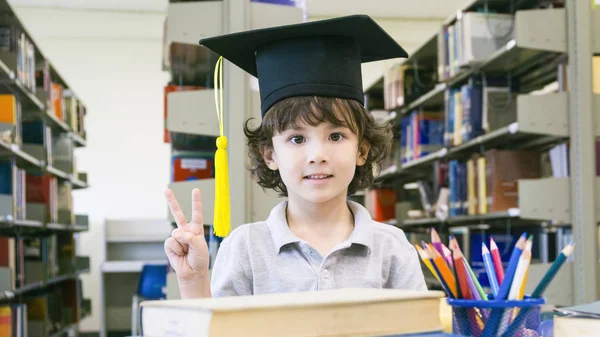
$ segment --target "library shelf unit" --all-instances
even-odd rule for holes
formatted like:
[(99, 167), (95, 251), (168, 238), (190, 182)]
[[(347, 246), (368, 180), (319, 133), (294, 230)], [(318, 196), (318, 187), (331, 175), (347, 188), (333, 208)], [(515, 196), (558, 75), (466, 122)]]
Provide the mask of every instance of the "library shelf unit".
[[(471, 0), (442, 23), (441, 28), (405, 59), (394, 65), (377, 81), (365, 90), (368, 109), (392, 111), (396, 113), (395, 126), (402, 126), (414, 113), (440, 113), (445, 138), (422, 155), (405, 156), (410, 146), (397, 139), (399, 148), (390, 166), (382, 168), (370, 190), (385, 187), (394, 189), (399, 202), (407, 196), (406, 186), (431, 176), (441, 165), (476, 160), (489, 151), (529, 151), (548, 154), (554, 147), (567, 145), (566, 174), (543, 174), (536, 178), (518, 177), (518, 204), (505, 209), (482, 212), (469, 210), (448, 216), (425, 215), (409, 217), (397, 212), (407, 210), (396, 205), (396, 219), (385, 221), (405, 230), (415, 243), (427, 237), (429, 228), (434, 227), (445, 236), (462, 232), (484, 233), (489, 230), (510, 232), (519, 228), (537, 228), (541, 236), (551, 233), (562, 238), (556, 248), (564, 246), (567, 235), (576, 243), (576, 251), (567, 268), (561, 272), (559, 291), (550, 291), (548, 302), (566, 305), (600, 299), (600, 274), (598, 237), (600, 178), (596, 177), (596, 137), (600, 137), (600, 94), (592, 91), (592, 57), (600, 55), (600, 37), (592, 32), (600, 31), (600, 6), (590, 6), (589, 1), (574, 0), (556, 8), (536, 7), (538, 2), (528, 1), (516, 3), (492, 0)], [(459, 109), (452, 105), (453, 94), (472, 83), (481, 83), (482, 107), (488, 112), (480, 120), (505, 111), (514, 111), (511, 118), (465, 138), (464, 126), (453, 124), (458, 110), (462, 119), (463, 100)], [(502, 109), (495, 109), (485, 99), (493, 96), (483, 89), (487, 87), (505, 87)], [(470, 30), (478, 24), (486, 26), (490, 36), (487, 44), (470, 37)], [(551, 261), (543, 260), (535, 266), (532, 280), (542, 276)], [(489, 27), (502, 28), (498, 18), (509, 19), (509, 30), (493, 33)], [(431, 203), (435, 204), (439, 192), (434, 189)], [(397, 79), (409, 76), (409, 84)], [(406, 138), (417, 138), (409, 133)], [(547, 29), (550, 21), (553, 29)]]
[[(303, 9), (298, 7), (273, 3), (246, 0), (242, 3), (231, 4), (221, 1), (207, 1), (173, 2), (168, 4), (163, 43), (163, 70), (168, 70), (172, 75), (165, 91), (165, 133), (169, 134), (170, 139), (165, 141), (171, 144), (171, 178), (167, 188), (172, 189), (185, 214), (191, 214), (191, 190), (198, 187), (202, 192), (204, 219), (213, 219), (215, 181), (213, 172), (202, 178), (174, 179), (175, 171), (191, 176), (190, 170), (192, 165), (199, 165), (203, 169), (212, 167), (219, 129), (214, 96), (213, 74), (218, 56), (198, 43), (201, 38), (223, 34), (231, 30), (255, 29), (284, 24), (301, 22), (303, 17)], [(235, 152), (238, 144), (244, 144), (241, 125), (245, 119), (243, 113), (236, 112), (235, 103), (244, 102), (239, 111), (257, 111), (258, 108), (251, 99), (245, 100), (252, 91), (253, 84), (251, 79), (238, 70), (230, 67), (227, 60), (224, 60), (224, 96), (225, 134), (229, 140), (228, 152), (231, 181), (231, 202), (232, 208), (247, 202), (242, 199), (247, 192), (236, 193), (237, 188), (245, 190), (245, 184), (236, 184), (234, 170), (243, 170), (246, 157), (245, 151)], [(245, 13), (246, 19), (234, 24), (231, 17), (234, 6), (238, 6), (238, 12)], [(232, 212), (232, 225), (244, 222), (236, 219), (239, 215), (244, 219), (245, 207), (239, 206), (240, 212)], [(238, 76), (240, 87), (230, 84), (234, 81), (227, 76)], [(184, 61), (184, 51), (196, 56)], [(168, 221), (175, 223), (172, 216), (166, 208)], [(181, 163), (175, 168), (174, 158), (181, 158)], [(210, 230), (209, 224), (205, 224), (206, 229)], [(236, 29), (230, 28), (234, 25), (239, 25)]]
[[(213, 74), (218, 56), (198, 44), (201, 38), (233, 32), (301, 22), (305, 20), (303, 8), (294, 6), (291, 1), (281, 1), (281, 5), (273, 1), (249, 0), (169, 2), (164, 28), (162, 69), (170, 73), (170, 79), (165, 88), (164, 138), (171, 147), (171, 175), (167, 187), (172, 189), (186, 216), (191, 216), (191, 190), (198, 187), (202, 192), (203, 218), (207, 221), (204, 225), (211, 256), (215, 257), (220, 239), (212, 236), (212, 226), (215, 186), (214, 171), (201, 176), (190, 171), (197, 169), (201, 170), (212, 167), (219, 132), (214, 95)], [(230, 183), (231, 217), (232, 228), (262, 216), (275, 205), (278, 200), (262, 192), (246, 169), (247, 154), (242, 126), (248, 117), (260, 118), (260, 104), (256, 79), (223, 60), (224, 132), (229, 141), (228, 154)], [(167, 298), (178, 298), (179, 294), (172, 271), (167, 278)], [(174, 220), (166, 206), (167, 221), (174, 227)]]
[(83, 297), (83, 289), (80, 274), (89, 272), (89, 257), (77, 256), (75, 247), (78, 233), (87, 231), (89, 226), (88, 216), (73, 213), (73, 190), (88, 187), (87, 174), (76, 169), (75, 149), (87, 146), (85, 127), (86, 105), (42, 51), (8, 2), (0, 0), (0, 30), (3, 34), (0, 50), (0, 258), (0, 306), (3, 310), (3, 319), (8, 315), (13, 336), (23, 336), (26, 330), (30, 336), (60, 336), (77, 333), (79, 322), (91, 313), (91, 301)]

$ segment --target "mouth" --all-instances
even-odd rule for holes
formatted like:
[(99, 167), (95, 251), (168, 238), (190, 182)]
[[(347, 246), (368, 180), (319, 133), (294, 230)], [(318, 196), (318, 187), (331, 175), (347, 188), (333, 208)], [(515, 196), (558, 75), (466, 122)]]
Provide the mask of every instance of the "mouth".
[(304, 179), (311, 180), (324, 180), (333, 177), (333, 175), (320, 174), (316, 174), (314, 175), (309, 175), (304, 177)]

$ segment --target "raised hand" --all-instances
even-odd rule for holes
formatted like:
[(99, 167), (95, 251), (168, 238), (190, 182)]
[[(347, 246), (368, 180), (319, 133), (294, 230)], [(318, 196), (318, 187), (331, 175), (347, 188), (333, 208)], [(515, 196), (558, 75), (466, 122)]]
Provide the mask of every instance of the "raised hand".
[(172, 267), (176, 272), (180, 286), (184, 283), (190, 283), (205, 282), (208, 278), (209, 256), (208, 246), (204, 236), (201, 196), (199, 189), (192, 189), (192, 213), (191, 222), (187, 222), (186, 218), (173, 193), (170, 189), (166, 189), (165, 194), (168, 205), (178, 227), (172, 231), (171, 237), (166, 240), (164, 246), (165, 252)]

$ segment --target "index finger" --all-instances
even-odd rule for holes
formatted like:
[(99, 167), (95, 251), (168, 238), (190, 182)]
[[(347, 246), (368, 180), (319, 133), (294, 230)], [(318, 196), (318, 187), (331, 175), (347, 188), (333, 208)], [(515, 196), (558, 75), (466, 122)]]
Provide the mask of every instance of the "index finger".
[(201, 194), (200, 190), (198, 188), (194, 188), (192, 191), (192, 231), (196, 234), (204, 234), (203, 219), (202, 209)]
[(185, 216), (175, 197), (173, 193), (169, 188), (165, 192), (165, 196), (167, 200), (168, 205), (178, 227), (179, 228), (183, 228), (187, 223)]

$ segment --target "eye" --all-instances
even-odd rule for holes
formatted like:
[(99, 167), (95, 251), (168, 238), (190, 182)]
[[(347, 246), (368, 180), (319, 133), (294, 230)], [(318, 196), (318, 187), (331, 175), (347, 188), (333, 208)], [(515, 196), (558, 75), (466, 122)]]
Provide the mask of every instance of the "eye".
[(305, 137), (296, 135), (297, 136), (294, 136), (290, 137), (289, 141), (290, 141), (294, 144), (300, 144), (304, 142), (304, 138)]
[(337, 133), (332, 133), (330, 136), (330, 138), (332, 141), (337, 142), (343, 139), (344, 138), (343, 134), (336, 132)]

